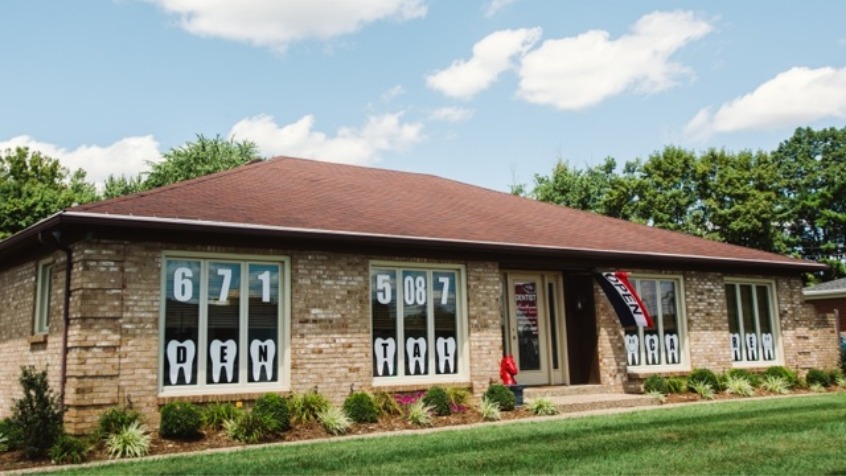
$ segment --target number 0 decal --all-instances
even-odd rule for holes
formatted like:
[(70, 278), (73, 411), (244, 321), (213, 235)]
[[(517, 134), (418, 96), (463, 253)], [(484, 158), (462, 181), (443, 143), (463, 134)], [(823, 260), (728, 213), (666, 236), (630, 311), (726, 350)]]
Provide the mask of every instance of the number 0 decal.
[(422, 276), (412, 277), (414, 276), (406, 276), (404, 279), (404, 301), (406, 305), (426, 305), (426, 279)]

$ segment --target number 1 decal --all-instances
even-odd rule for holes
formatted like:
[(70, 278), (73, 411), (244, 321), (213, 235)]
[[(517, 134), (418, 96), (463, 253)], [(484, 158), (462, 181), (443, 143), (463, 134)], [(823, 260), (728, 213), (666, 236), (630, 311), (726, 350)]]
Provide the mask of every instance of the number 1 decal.
[(262, 283), (262, 302), (270, 302), (270, 271), (264, 271), (257, 276)]

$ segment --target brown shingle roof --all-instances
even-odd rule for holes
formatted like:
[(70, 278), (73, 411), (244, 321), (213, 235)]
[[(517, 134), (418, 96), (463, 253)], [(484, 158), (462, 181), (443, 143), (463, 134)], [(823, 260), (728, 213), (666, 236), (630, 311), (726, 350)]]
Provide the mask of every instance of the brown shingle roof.
[(64, 213), (181, 220), (187, 222), (215, 222), (332, 233), (434, 240), (440, 242), (470, 242), (557, 250), (610, 252), (695, 258), (708, 260), (765, 262), (788, 267), (807, 267), (811, 263), (761, 251), (725, 244), (510, 195), (434, 176), (291, 158), (281, 157), (134, 195), (75, 207)]

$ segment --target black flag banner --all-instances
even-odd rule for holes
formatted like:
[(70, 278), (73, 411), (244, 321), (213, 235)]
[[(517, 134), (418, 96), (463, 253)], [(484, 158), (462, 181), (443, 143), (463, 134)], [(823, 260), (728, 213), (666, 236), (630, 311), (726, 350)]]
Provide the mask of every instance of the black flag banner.
[(639, 327), (653, 327), (653, 322), (651, 317), (628, 279), (627, 273), (622, 271), (608, 271), (595, 274), (595, 278), (602, 288), (614, 308), (623, 327), (626, 327), (635, 325)]

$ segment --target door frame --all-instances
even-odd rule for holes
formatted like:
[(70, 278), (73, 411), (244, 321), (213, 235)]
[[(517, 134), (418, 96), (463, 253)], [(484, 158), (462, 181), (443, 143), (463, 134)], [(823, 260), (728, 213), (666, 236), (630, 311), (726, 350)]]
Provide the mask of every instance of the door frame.
[(513, 355), (519, 368), (520, 364), (518, 346), (516, 301), (514, 295), (515, 283), (523, 281), (534, 281), (537, 287), (538, 339), (541, 360), (540, 369), (531, 371), (521, 370), (515, 378), (518, 383), (526, 385), (569, 385), (569, 366), (567, 350), (564, 281), (562, 273), (526, 270), (503, 271), (504, 297), (504, 313), (503, 326), (505, 353)]

